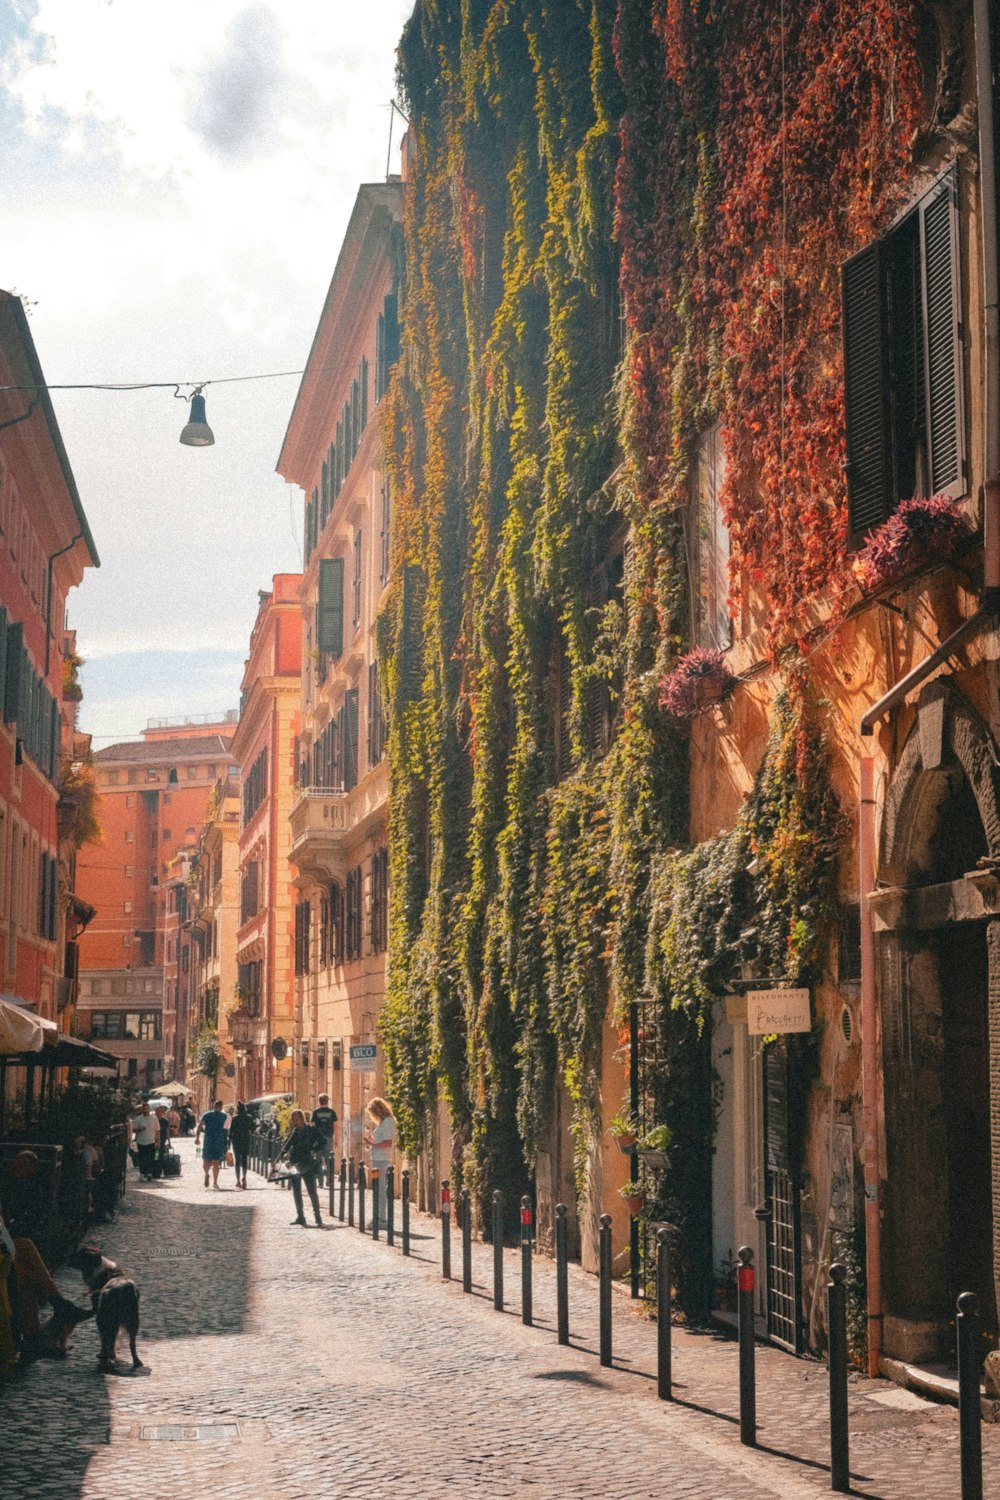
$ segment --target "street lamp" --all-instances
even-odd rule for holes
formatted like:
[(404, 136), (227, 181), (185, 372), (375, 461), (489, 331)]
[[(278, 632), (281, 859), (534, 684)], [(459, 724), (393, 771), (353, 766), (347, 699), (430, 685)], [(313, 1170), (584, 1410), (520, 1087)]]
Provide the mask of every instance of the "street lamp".
[(191, 395), (189, 420), (182, 430), (179, 440), (182, 445), (198, 447), (214, 445), (214, 435), (206, 420), (206, 403), (200, 387)]

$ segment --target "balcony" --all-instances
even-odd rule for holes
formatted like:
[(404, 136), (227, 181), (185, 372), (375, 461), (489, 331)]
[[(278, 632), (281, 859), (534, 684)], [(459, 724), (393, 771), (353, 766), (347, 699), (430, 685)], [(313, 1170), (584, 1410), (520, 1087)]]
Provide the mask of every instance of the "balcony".
[(348, 814), (348, 796), (342, 788), (309, 787), (302, 789), (290, 812), (292, 843), (288, 858), (303, 873), (322, 883), (342, 875), (344, 848), (351, 829)]

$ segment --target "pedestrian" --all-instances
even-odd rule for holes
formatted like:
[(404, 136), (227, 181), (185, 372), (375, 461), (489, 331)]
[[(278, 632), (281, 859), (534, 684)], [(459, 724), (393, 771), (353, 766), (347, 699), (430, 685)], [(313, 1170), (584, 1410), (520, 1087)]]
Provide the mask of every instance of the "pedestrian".
[(332, 1175), (332, 1164), (335, 1152), (335, 1128), (338, 1118), (337, 1114), (329, 1104), (329, 1096), (324, 1093), (319, 1095), (317, 1104), (312, 1113), (311, 1123), (324, 1135), (325, 1145), (321, 1156), (322, 1168), (320, 1176), (320, 1185)]
[(181, 1117), (175, 1102), (170, 1108), (168, 1112), (168, 1120), (170, 1128), (170, 1135), (172, 1139), (180, 1133)]
[(159, 1121), (151, 1112), (148, 1101), (143, 1101), (138, 1112), (131, 1120), (131, 1137), (135, 1147), (138, 1170), (142, 1181), (152, 1181), (160, 1135)]
[(307, 1228), (307, 1223), (303, 1210), (302, 1185), (306, 1187), (312, 1205), (317, 1226), (323, 1227), (317, 1188), (317, 1157), (324, 1148), (325, 1138), (315, 1126), (307, 1123), (304, 1112), (300, 1109), (294, 1109), (291, 1115), (291, 1131), (282, 1149), (281, 1155), (287, 1158), (292, 1170), (289, 1178), (297, 1212), (292, 1224)]
[(221, 1100), (216, 1100), (212, 1110), (204, 1112), (197, 1126), (196, 1145), (204, 1133), (204, 1143), (202, 1147), (202, 1162), (204, 1170), (204, 1185), (207, 1189), (210, 1184), (210, 1172), (214, 1180), (214, 1189), (219, 1190), (219, 1171), (227, 1153), (227, 1128), (229, 1121)]
[(156, 1113), (159, 1128), (158, 1157), (162, 1176), (162, 1165), (164, 1157), (169, 1153), (170, 1127), (167, 1110), (165, 1106), (157, 1106)]
[(392, 1162), (396, 1123), (389, 1103), (381, 1096), (374, 1096), (367, 1103), (366, 1114), (370, 1122), (369, 1129), (364, 1132), (364, 1140), (370, 1151), (372, 1169), (379, 1172), (373, 1208), (373, 1216), (377, 1211), (380, 1228), (388, 1225), (386, 1186), (386, 1170)]
[(240, 1100), (236, 1106), (236, 1112), (230, 1124), (229, 1137), (230, 1148), (233, 1153), (237, 1188), (247, 1189), (247, 1173), (250, 1149), (252, 1123), (244, 1102)]

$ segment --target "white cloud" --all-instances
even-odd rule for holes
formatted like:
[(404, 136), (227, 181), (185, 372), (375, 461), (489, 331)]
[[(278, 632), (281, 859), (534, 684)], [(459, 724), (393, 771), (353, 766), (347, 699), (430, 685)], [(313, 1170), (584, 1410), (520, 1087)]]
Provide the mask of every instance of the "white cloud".
[[(5, 205), (0, 285), (19, 288), (36, 302), (31, 326), (48, 381), (205, 380), (303, 367), (359, 182), (380, 179), (385, 171), (396, 44), (413, 0), (282, 0), (171, 0), (0, 0), (0, 31), (12, 4), (22, 24), (0, 60), (0, 102), (6, 126), (0, 181)], [(176, 441), (186, 412), (168, 390), (114, 396), (92, 391), (54, 393), (55, 408), (103, 565), (70, 599), (70, 614), (85, 658), (156, 648), (245, 651), (261, 587), (300, 564), (301, 497), (289, 515), (289, 490), (273, 471), (298, 382), (290, 380), (208, 387), (208, 416), (218, 441), (212, 450), (184, 450)], [(127, 695), (130, 715), (145, 693), (156, 715), (191, 712), (184, 694), (205, 698), (191, 673), (163, 677), (153, 656), (145, 680)], [(82, 715), (122, 718), (105, 700), (124, 693), (117, 673), (99, 676)]]

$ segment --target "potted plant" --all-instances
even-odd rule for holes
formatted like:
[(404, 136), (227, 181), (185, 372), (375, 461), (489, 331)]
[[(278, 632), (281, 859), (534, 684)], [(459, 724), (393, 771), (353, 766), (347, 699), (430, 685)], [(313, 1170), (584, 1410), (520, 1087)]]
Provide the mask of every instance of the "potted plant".
[(639, 1128), (639, 1123), (631, 1109), (623, 1109), (611, 1119), (608, 1130), (623, 1153), (630, 1154), (634, 1149), (638, 1138)]
[(635, 1217), (641, 1214), (645, 1200), (645, 1194), (637, 1182), (627, 1182), (619, 1190), (631, 1217)]
[(902, 502), (888, 519), (873, 531), (852, 562), (853, 572), (863, 588), (872, 592), (897, 580), (931, 561), (950, 558), (971, 533), (961, 503), (943, 494), (928, 497), (916, 497)]
[(668, 1148), (672, 1137), (672, 1132), (666, 1124), (660, 1124), (647, 1131), (638, 1142), (636, 1149), (639, 1156), (650, 1167), (663, 1169), (669, 1166)]
[(688, 717), (709, 704), (720, 700), (736, 681), (721, 652), (714, 648), (696, 647), (685, 654), (661, 682), (659, 704), (668, 714), (678, 718)]

